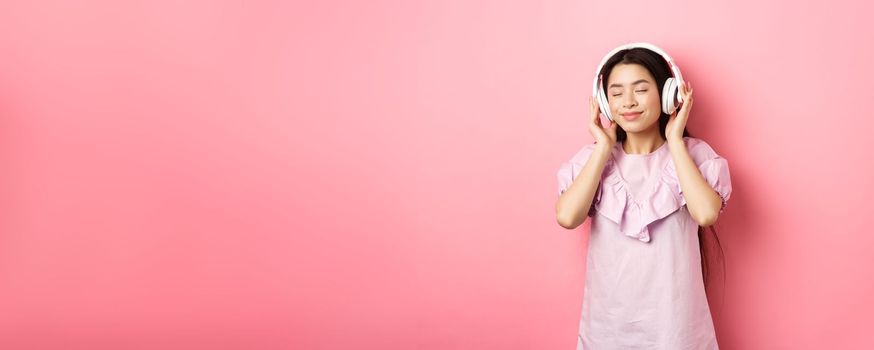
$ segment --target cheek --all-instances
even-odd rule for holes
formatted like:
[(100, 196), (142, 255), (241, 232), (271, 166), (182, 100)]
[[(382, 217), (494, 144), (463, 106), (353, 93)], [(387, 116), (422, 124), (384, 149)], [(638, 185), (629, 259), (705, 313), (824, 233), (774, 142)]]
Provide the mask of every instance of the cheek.
[(648, 94), (643, 98), (644, 102), (642, 102), (648, 106), (648, 107), (652, 109), (652, 108), (660, 110), (661, 108), (661, 101), (658, 95), (659, 94)]

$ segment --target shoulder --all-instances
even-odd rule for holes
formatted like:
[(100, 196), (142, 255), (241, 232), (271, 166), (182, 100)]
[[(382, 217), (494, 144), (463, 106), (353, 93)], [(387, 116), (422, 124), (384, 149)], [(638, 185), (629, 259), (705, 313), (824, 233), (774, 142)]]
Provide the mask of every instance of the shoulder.
[(690, 155), (697, 164), (701, 164), (705, 161), (721, 157), (714, 149), (711, 145), (702, 139), (693, 137), (684, 137), (684, 142)]
[(596, 145), (595, 143), (591, 143), (585, 145), (578, 149), (568, 161), (568, 163), (585, 164), (588, 159), (595, 150)]

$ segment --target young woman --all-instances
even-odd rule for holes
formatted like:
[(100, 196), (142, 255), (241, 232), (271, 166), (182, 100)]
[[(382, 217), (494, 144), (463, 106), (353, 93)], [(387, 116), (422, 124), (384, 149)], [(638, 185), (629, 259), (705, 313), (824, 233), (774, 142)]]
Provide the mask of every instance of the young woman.
[[(592, 218), (587, 259), (587, 269), (577, 349), (718, 349), (715, 333), (702, 279), (703, 227), (712, 226), (724, 209), (732, 190), (727, 160), (721, 157), (704, 141), (690, 136), (685, 129), (693, 103), (693, 89), (684, 81), (668, 55), (651, 44), (640, 43), (621, 46), (602, 63), (597, 86), (606, 101), (590, 98), (590, 117), (589, 130), (596, 142), (585, 146), (558, 169), (559, 197), (556, 204), (557, 223), (568, 229), (577, 228), (588, 216)], [(612, 122), (605, 128), (599, 119), (603, 108)], [(677, 84), (671, 86), (669, 77)]]

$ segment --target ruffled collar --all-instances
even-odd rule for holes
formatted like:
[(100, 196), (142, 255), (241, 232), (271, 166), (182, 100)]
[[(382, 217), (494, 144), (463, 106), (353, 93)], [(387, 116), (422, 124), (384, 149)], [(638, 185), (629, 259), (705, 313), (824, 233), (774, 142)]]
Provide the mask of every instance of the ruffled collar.
[[(679, 183), (674, 165), (669, 152), (667, 141), (661, 146), (649, 154), (626, 154), (619, 143), (614, 147), (612, 155), (606, 163), (601, 186), (596, 194), (595, 209), (604, 216), (618, 225), (624, 235), (649, 243), (651, 237), (649, 232), (648, 225), (671, 214), (682, 207), (686, 202), (681, 195)], [(663, 166), (657, 174), (661, 177), (652, 183), (652, 187), (640, 193), (641, 198), (635, 198), (630, 190), (629, 185), (621, 175), (616, 162), (626, 157), (663, 157)]]

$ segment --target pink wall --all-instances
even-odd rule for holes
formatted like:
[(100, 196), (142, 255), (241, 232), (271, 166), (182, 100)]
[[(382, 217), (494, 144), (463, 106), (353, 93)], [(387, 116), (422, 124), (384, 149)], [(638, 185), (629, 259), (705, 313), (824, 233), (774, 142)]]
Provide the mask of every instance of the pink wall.
[(584, 127), (592, 72), (605, 51), (627, 41), (651, 41), (673, 54), (697, 93), (689, 128), (729, 160), (735, 191), (718, 227), (727, 259), (727, 282), (713, 293), (718, 336), (722, 349), (874, 349), (869, 316), (874, 314), (873, 235), (867, 233), (874, 188), (871, 149), (874, 54), (871, 8), (856, 1), (780, 4), (743, 0), (727, 2), (508, 2), (504, 1), (284, 2), (194, 1), (182, 6), (173, 1), (7, 2), (0, 10), (0, 349), (573, 349), (582, 298), (586, 228), (564, 231), (554, 220), (557, 166), (591, 138)]

